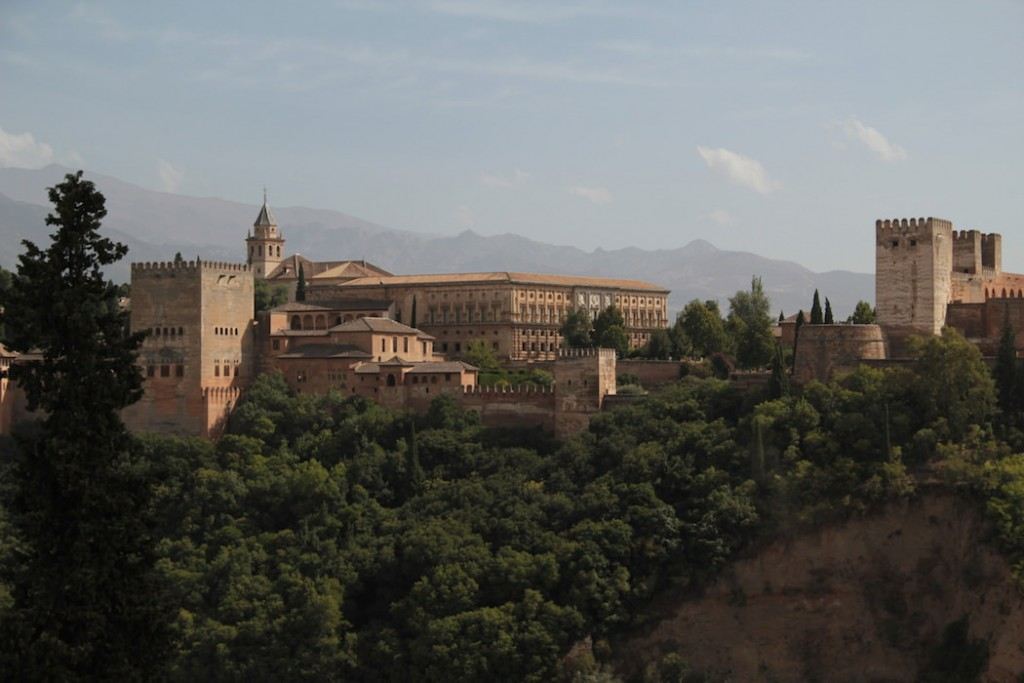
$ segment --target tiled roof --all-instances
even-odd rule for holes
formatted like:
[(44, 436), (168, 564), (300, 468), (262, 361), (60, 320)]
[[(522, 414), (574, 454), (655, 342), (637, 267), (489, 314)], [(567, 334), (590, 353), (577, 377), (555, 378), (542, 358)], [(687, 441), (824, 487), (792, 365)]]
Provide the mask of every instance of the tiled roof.
[(328, 277), (349, 277), (392, 276), (387, 271), (366, 261), (313, 261), (299, 254), (293, 254), (286, 257), (267, 275), (267, 279), (274, 280), (297, 280), (300, 263), (307, 282), (319, 277), (330, 271), (345, 272), (345, 275), (333, 275)]
[(329, 329), (333, 332), (352, 332), (356, 331), (363, 332), (368, 331), (381, 333), (404, 334), (410, 334), (423, 335), (420, 331), (393, 320), (387, 318), (375, 317), (363, 317), (334, 326)]
[(467, 371), (477, 372), (478, 368), (470, 364), (460, 361), (444, 361), (440, 362), (426, 362), (415, 364), (414, 368), (407, 373), (409, 374), (449, 373)]
[(311, 311), (326, 311), (332, 310), (320, 304), (313, 304), (302, 302), (289, 302), (277, 306), (271, 309), (272, 312), (288, 312)]
[[(404, 367), (413, 366), (406, 374), (455, 373), (465, 371), (477, 372), (478, 368), (462, 361), (427, 361), (423, 362), (402, 363)], [(355, 369), (356, 374), (378, 374), (382, 366), (399, 364), (388, 362), (361, 363)]]
[(290, 359), (313, 358), (369, 358), (373, 355), (351, 345), (329, 344), (308, 344), (297, 347), (293, 350), (279, 356), (278, 358)]
[(357, 278), (338, 285), (339, 289), (358, 287), (387, 285), (391, 286), (414, 285), (484, 284), (516, 284), (547, 285), (647, 291), (667, 294), (668, 290), (648, 282), (637, 280), (582, 276), (543, 274), (516, 272), (483, 272), (481, 273), (431, 274), (395, 276), (374, 276)]

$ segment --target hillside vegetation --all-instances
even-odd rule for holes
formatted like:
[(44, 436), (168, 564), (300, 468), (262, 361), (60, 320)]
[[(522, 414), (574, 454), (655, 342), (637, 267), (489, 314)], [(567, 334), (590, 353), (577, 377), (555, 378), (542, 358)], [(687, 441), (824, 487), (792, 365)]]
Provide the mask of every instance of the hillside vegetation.
[[(157, 495), (152, 509), (166, 599), (177, 605), (174, 654), (164, 674), (167, 680), (566, 680), (611, 675), (613, 642), (654, 619), (663, 596), (698, 594), (736, 557), (788, 532), (852, 518), (916, 496), (920, 478), (944, 479), (989, 518), (993, 541), (1019, 576), (1024, 567), (1024, 456), (1012, 456), (1013, 433), (1002, 428), (993, 382), (976, 349), (952, 333), (920, 343), (914, 365), (885, 371), (864, 368), (832, 384), (811, 384), (803, 393), (766, 401), (717, 379), (689, 377), (629, 408), (597, 416), (588, 432), (560, 444), (534, 432), (484, 430), (473, 415), (440, 398), (423, 417), (396, 413), (356, 398), (292, 396), (279, 376), (261, 376), (234, 412), (227, 435), (218, 442), (151, 437), (141, 441), (139, 462)], [(647, 680), (705, 680), (680, 654), (632, 674)], [(0, 520), (0, 551), (7, 566), (18, 562), (17, 544)], [(987, 667), (987, 651), (967, 662), (974, 676)], [(571, 646), (587, 637), (594, 646), (565, 659)], [(9, 600), (0, 586), (0, 614)]]

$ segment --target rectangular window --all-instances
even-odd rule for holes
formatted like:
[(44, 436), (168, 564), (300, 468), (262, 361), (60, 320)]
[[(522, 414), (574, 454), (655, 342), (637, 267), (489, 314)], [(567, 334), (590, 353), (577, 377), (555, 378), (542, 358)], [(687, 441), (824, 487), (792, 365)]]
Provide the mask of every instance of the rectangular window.
[(214, 369), (214, 376), (219, 378), (220, 374), (220, 366), (219, 364), (215, 364)]
[(234, 376), (238, 376), (239, 374), (239, 364), (236, 363), (234, 367)]
[(151, 378), (155, 376), (155, 366), (152, 365), (148, 365), (146, 369), (146, 376)]
[(405, 353), (409, 353), (409, 339), (410, 338), (407, 337), (403, 338), (403, 349)]
[(177, 364), (175, 367), (175, 376), (180, 378), (184, 376), (184, 366), (181, 364)]
[(170, 377), (170, 365), (161, 365), (160, 372), (160, 377)]
[(386, 352), (386, 339), (381, 338), (381, 350), (382, 352)]
[(280, 341), (275, 339), (272, 343), (273, 350), (279, 350), (280, 346)]

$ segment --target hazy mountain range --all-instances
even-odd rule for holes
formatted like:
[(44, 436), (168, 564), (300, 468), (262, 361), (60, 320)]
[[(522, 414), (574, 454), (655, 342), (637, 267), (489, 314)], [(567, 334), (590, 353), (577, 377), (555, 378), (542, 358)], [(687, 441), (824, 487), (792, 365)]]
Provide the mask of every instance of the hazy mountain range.
[[(469, 231), (453, 236), (432, 235), (383, 227), (337, 211), (299, 207), (273, 207), (291, 253), (298, 252), (316, 259), (366, 259), (396, 274), (501, 270), (590, 275), (643, 279), (671, 289), (670, 306), (679, 310), (690, 298), (717, 299), (722, 303), (738, 289), (749, 287), (751, 276), (761, 276), (775, 312), (808, 309), (814, 288), (830, 298), (838, 316), (845, 316), (860, 299), (873, 300), (873, 275), (846, 271), (814, 272), (794, 262), (764, 258), (753, 253), (721, 250), (701, 239), (680, 248), (657, 250), (626, 249), (585, 251), (573, 247), (546, 244), (512, 234), (484, 236)], [(245, 254), (243, 240), (258, 211), (258, 206), (210, 198), (191, 197), (149, 190), (108, 176), (86, 173), (107, 198), (108, 215), (103, 224), (109, 235), (130, 246), (128, 261), (171, 260), (177, 251), (187, 259), (243, 260)], [(0, 168), (0, 265), (12, 269), (20, 252), (22, 238), (45, 243), (50, 230), (43, 221), (50, 208), (45, 189), (60, 181), (68, 169), (52, 164), (40, 170)], [(109, 276), (120, 281), (129, 279), (127, 261), (111, 269)]]

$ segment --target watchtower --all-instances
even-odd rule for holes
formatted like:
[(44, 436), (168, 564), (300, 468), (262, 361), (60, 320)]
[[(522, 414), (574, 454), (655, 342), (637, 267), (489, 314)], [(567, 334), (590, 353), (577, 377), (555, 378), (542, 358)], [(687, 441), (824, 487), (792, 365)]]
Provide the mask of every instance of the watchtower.
[(284, 240), (283, 235), (279, 230), (274, 216), (267, 202), (266, 191), (264, 190), (263, 204), (253, 226), (253, 231), (247, 235), (246, 241), (247, 251), (247, 263), (252, 269), (252, 273), (255, 278), (263, 279), (279, 264), (283, 257)]
[[(897, 353), (904, 339), (911, 334), (933, 335), (940, 332), (945, 323), (946, 312), (951, 294), (951, 274), (954, 266), (953, 229), (949, 220), (930, 218), (876, 220), (876, 299), (877, 319)], [(968, 269), (975, 267), (974, 258), (966, 247), (957, 253)]]
[(231, 406), (223, 399), (231, 392), (210, 390), (238, 390), (250, 382), (254, 372), (253, 333), (253, 274), (248, 265), (197, 260), (131, 264), (131, 331), (148, 333), (138, 356), (144, 379), (144, 398), (124, 411), (125, 424), (136, 430), (193, 435), (215, 436), (223, 425), (223, 420)]
[(555, 390), (555, 412), (554, 423), (556, 436), (561, 438), (586, 429), (591, 416), (603, 410), (605, 396), (616, 393), (616, 353), (614, 349), (594, 348), (564, 348), (559, 350), (559, 356), (552, 366)]

